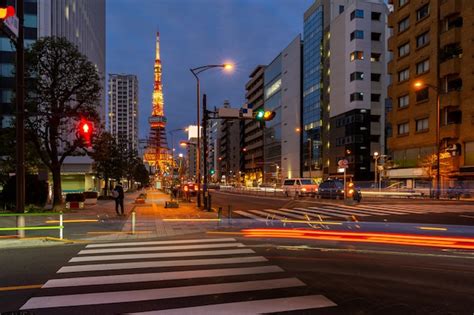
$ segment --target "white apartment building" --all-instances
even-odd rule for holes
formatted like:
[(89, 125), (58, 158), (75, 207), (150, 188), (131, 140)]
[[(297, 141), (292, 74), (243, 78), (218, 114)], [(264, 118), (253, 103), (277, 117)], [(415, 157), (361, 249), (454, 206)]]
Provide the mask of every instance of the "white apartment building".
[(119, 144), (123, 144), (129, 150), (139, 150), (138, 133), (138, 80), (136, 75), (126, 74), (109, 74), (108, 83), (108, 117), (108, 130), (115, 138)]

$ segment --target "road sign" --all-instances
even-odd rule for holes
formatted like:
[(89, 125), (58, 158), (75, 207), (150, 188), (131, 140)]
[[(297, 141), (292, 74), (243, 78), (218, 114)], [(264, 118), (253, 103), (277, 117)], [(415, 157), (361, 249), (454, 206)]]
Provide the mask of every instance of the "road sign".
[(341, 168), (348, 168), (348, 165), (349, 163), (347, 159), (342, 159), (338, 161), (338, 166)]

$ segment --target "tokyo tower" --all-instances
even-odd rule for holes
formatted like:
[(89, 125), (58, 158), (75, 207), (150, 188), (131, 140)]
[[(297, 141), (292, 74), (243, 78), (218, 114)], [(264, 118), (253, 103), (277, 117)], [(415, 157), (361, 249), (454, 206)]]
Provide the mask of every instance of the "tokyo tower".
[(172, 158), (167, 143), (165, 127), (167, 119), (164, 115), (164, 104), (162, 78), (162, 67), (160, 55), (160, 45), (159, 32), (156, 33), (156, 49), (154, 69), (154, 86), (152, 100), (152, 113), (148, 120), (150, 127), (150, 131), (147, 148), (144, 159), (150, 165), (154, 167), (159, 175), (163, 175), (172, 163)]

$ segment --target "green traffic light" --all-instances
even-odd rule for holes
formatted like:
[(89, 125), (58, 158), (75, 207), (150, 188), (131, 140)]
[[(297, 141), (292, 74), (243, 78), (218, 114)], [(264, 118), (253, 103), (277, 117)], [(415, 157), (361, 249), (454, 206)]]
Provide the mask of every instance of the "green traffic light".
[(263, 119), (264, 117), (265, 112), (262, 110), (260, 111), (258, 111), (256, 115), (256, 119), (259, 120)]

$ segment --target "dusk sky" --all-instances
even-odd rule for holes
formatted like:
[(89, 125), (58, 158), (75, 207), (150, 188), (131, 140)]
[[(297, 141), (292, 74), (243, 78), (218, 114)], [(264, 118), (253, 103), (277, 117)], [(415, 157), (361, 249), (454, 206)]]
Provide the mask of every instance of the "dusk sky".
[[(233, 107), (240, 107), (245, 101), (245, 84), (251, 71), (259, 64), (267, 64), (303, 30), (303, 12), (315, 1), (313, 0), (107, 0), (107, 73), (118, 73), (137, 74), (139, 82), (139, 110), (140, 138), (146, 137), (149, 131), (147, 120), (151, 112), (151, 101), (153, 85), (153, 72), (156, 30), (160, 30), (165, 110), (168, 121), (167, 130), (185, 127), (196, 122), (196, 82), (189, 69), (208, 64), (219, 64), (229, 60), (235, 63), (236, 69), (232, 74), (224, 73), (219, 69), (212, 69), (200, 75), (202, 92), (207, 94), (209, 107), (220, 106), (227, 98)], [(176, 132), (175, 143), (179, 137)]]

